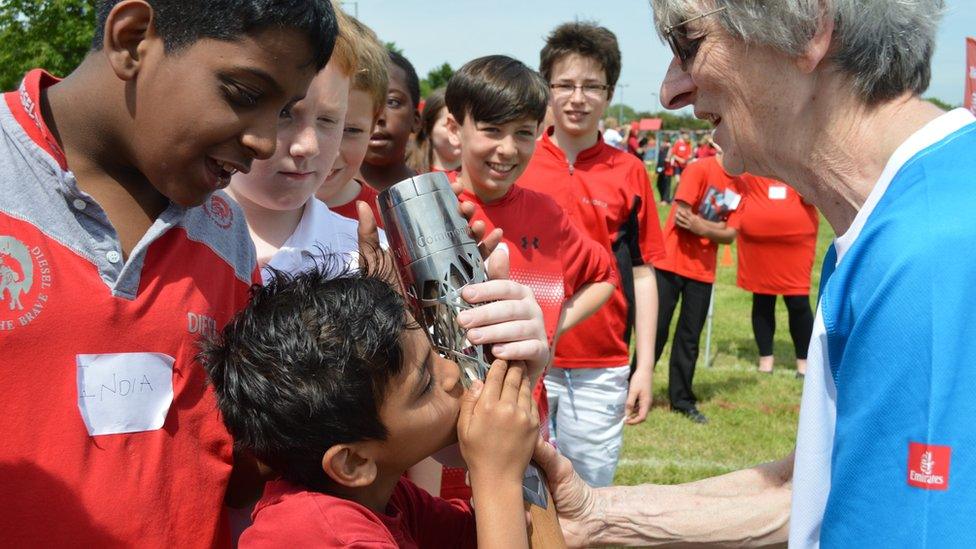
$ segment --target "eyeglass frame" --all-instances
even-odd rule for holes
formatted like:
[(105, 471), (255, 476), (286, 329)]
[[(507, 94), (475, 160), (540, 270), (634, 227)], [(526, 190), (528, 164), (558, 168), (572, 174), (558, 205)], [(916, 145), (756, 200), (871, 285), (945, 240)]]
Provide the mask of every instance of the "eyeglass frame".
[(697, 49), (693, 52), (689, 52), (679, 43), (673, 31), (690, 23), (703, 18), (726, 10), (728, 6), (722, 6), (673, 25), (666, 27), (664, 31), (665, 38), (669, 45), (675, 58), (677, 58), (683, 71), (687, 71), (687, 62), (697, 53)]
[(549, 83), (549, 88), (553, 95), (559, 95), (572, 96), (578, 88), (584, 96), (590, 96), (587, 92), (587, 86), (591, 91), (596, 93), (605, 92), (608, 94), (614, 89), (614, 86), (609, 84), (581, 84), (559, 83)]

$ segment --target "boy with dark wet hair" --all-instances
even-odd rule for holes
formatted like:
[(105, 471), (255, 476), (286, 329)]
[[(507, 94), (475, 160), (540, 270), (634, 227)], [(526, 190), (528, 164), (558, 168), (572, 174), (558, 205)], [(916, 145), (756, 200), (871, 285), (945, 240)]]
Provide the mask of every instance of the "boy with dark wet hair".
[(232, 440), (216, 414), (213, 396), (195, 359), (198, 338), (220, 327), (244, 304), (257, 271), (242, 213), (220, 190), (234, 173), (273, 153), (278, 113), (303, 96), (311, 78), (329, 59), (336, 35), (336, 19), (329, 3), (312, 0), (230, 0), (215, 2), (128, 0), (100, 2), (93, 48), (77, 69), (62, 81), (38, 69), (27, 74), (19, 90), (6, 94), (0, 108), (0, 298), (0, 344), (5, 358), (0, 384), (20, 388), (0, 402), (4, 441), (0, 453), (0, 483), (15, 502), (0, 513), (0, 537), (13, 546), (143, 546), (206, 547), (230, 544), (222, 503), (247, 498), (250, 476), (235, 463)]
[[(202, 358), (215, 392), (222, 418), (240, 446), (274, 469), (281, 478), (269, 483), (255, 511), (253, 525), (241, 536), (240, 547), (484, 547), (527, 547), (526, 527), (521, 497), (521, 478), (538, 440), (538, 417), (531, 396), (531, 383), (522, 364), (495, 361), (484, 384), (478, 382), (465, 393), (457, 364), (437, 354), (382, 270), (347, 271), (336, 276), (331, 265), (322, 266), (296, 275), (276, 271), (265, 287), (254, 287), (251, 303), (204, 349)], [(476, 497), (473, 505), (431, 497), (402, 476), (409, 466), (457, 441), (470, 468)]]

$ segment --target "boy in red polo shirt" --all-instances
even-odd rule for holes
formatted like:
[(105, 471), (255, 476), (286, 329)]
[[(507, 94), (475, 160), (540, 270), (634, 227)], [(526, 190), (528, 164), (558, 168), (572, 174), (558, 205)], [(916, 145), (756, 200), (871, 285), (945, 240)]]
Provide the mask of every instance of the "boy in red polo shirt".
[(666, 257), (655, 261), (659, 299), (655, 362), (660, 358), (668, 338), (671, 318), (680, 299), (681, 307), (671, 351), (669, 374), (669, 394), (672, 410), (686, 416), (697, 423), (707, 423), (707, 419), (697, 408), (692, 386), (701, 332), (705, 322), (716, 272), (716, 257), (719, 243), (728, 244), (735, 240), (742, 203), (739, 178), (728, 175), (723, 169), (720, 154), (691, 163), (678, 184), (672, 209), (664, 229)]
[(330, 4), (311, 0), (198, 2), (105, 0), (99, 3), (94, 45), (79, 67), (61, 81), (39, 70), (29, 72), (19, 90), (5, 95), (0, 110), (0, 296), (14, 292), (13, 301), (0, 300), (0, 342), (4, 362), (0, 384), (12, 390), (0, 402), (3, 443), (0, 447), (0, 480), (9, 501), (0, 514), (0, 538), (9, 546), (95, 546), (210, 547), (230, 544), (222, 502), (251, 494), (239, 483), (231, 439), (221, 422), (196, 356), (198, 339), (217, 330), (244, 304), (255, 275), (255, 257), (241, 211), (220, 190), (236, 171), (248, 171), (252, 161), (273, 154), (278, 113), (303, 95), (316, 71), (326, 65), (336, 36), (336, 20)]
[(555, 125), (545, 133), (519, 185), (551, 196), (565, 210), (579, 230), (615, 253), (622, 286), (634, 285), (637, 366), (631, 378), (629, 349), (630, 331), (628, 304), (620, 288), (602, 309), (559, 340), (553, 367), (546, 379), (554, 439), (582, 477), (594, 487), (612, 484), (621, 445), (623, 423), (636, 424), (644, 421), (650, 407), (657, 294), (651, 261), (663, 255), (660, 227), (650, 183), (643, 163), (632, 155), (604, 144), (597, 128), (610, 100), (622, 64), (616, 37), (606, 28), (584, 23), (566, 23), (552, 31), (541, 54), (541, 71), (549, 84)]
[[(461, 167), (456, 179), (465, 189), (461, 197), (478, 205), (474, 220), (484, 220), (489, 228), (501, 228), (511, 261), (511, 278), (531, 287), (543, 311), (547, 336), (553, 340), (594, 313), (613, 294), (615, 275), (608, 250), (580, 232), (554, 200), (539, 192), (526, 189), (517, 183), (532, 157), (539, 126), (544, 117), (548, 98), (547, 86), (539, 74), (513, 58), (497, 55), (477, 59), (466, 64), (452, 77), (447, 87), (445, 100), (452, 117), (448, 127), (461, 144)], [(539, 383), (534, 393), (544, 420), (548, 409), (544, 383)], [(450, 477), (442, 486), (441, 494), (466, 495), (456, 491), (456, 477)]]

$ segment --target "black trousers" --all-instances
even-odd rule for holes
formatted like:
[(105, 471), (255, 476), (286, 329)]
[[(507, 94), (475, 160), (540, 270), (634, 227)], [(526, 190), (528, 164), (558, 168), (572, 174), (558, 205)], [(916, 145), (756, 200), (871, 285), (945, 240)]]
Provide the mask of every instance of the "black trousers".
[(695, 407), (697, 400), (693, 392), (693, 379), (699, 351), (699, 343), (702, 330), (705, 325), (713, 284), (697, 281), (668, 271), (656, 270), (659, 301), (657, 333), (655, 344), (655, 365), (660, 358), (668, 340), (671, 321), (680, 299), (680, 311), (671, 347), (669, 370), (669, 397), (672, 409), (690, 410)]
[[(783, 296), (788, 311), (789, 321), (789, 328), (797, 359), (805, 360), (812, 334), (814, 319), (808, 295), (799, 296)], [(773, 340), (776, 326), (775, 313), (776, 295), (754, 293), (752, 307), (752, 322), (754, 333), (760, 356), (773, 356)]]
[(671, 192), (672, 182), (672, 176), (668, 175), (664, 175), (663, 170), (657, 172), (657, 177), (656, 184), (660, 197), (661, 201), (670, 203), (672, 200)]

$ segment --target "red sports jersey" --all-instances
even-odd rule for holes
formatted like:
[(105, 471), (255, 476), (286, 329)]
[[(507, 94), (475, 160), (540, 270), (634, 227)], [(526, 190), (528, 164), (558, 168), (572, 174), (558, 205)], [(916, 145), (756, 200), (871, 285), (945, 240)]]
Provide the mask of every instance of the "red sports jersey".
[[(660, 226), (648, 176), (643, 163), (632, 155), (605, 145), (599, 136), (596, 145), (581, 152), (573, 165), (569, 163), (565, 155), (551, 139), (552, 127), (540, 141), (525, 173), (519, 180), (519, 185), (549, 196), (559, 204), (581, 232), (620, 255), (625, 255), (633, 266), (645, 265), (664, 254)], [(564, 368), (614, 367), (629, 364), (629, 341), (624, 338), (627, 331), (628, 305), (622, 290), (619, 286), (608, 303), (595, 314), (562, 336), (557, 347), (554, 365)]]
[(542, 310), (547, 336), (552, 340), (564, 302), (573, 296), (578, 289), (589, 283), (602, 282), (616, 283), (616, 275), (608, 250), (584, 235), (576, 228), (556, 202), (546, 195), (514, 185), (501, 200), (486, 204), (466, 190), (459, 198), (477, 205), (476, 213), (472, 221), (479, 220), (486, 222), (486, 233), (500, 227), (503, 231), (502, 240), (509, 250), (511, 279), (531, 288)]
[(457, 500), (446, 500), (432, 496), (402, 477), (394, 490), (384, 514), (378, 514), (353, 501), (306, 489), (285, 481), (269, 482), (253, 514), (254, 524), (242, 534), (239, 546), (243, 549), (292, 547), (397, 549), (477, 547), (475, 517), (470, 504)]
[[(571, 222), (560, 206), (548, 196), (514, 185), (501, 200), (486, 204), (467, 190), (460, 195), (460, 199), (474, 203), (477, 207), (473, 220), (485, 221), (488, 233), (496, 227), (503, 230), (503, 242), (509, 251), (511, 279), (527, 286), (531, 289), (543, 313), (547, 335), (551, 341), (555, 333), (563, 304), (580, 288), (588, 283), (603, 282), (617, 283), (616, 274), (609, 252), (599, 244), (581, 233)], [(470, 499), (471, 493), (465, 481), (464, 469), (445, 468), (442, 478), (441, 496)], [(533, 394), (537, 404), (543, 429), (548, 430), (548, 401), (544, 383), (540, 377)], [(448, 177), (454, 181), (457, 172), (451, 172)]]
[(791, 188), (782, 182), (750, 175), (741, 176), (743, 193), (748, 206), (742, 213), (738, 238), (738, 286), (750, 292), (774, 295), (809, 295), (811, 275), (814, 260), (819, 222), (819, 214), (813, 206), (807, 203)]
[(232, 465), (232, 440), (221, 422), (202, 367), (195, 361), (199, 338), (220, 328), (246, 301), (250, 285), (257, 276), (255, 256), (241, 210), (221, 192), (211, 197), (205, 206), (189, 209), (170, 204), (125, 260), (116, 234), (101, 206), (79, 188), (38, 109), (40, 90), (57, 81), (39, 70), (28, 74), (20, 91), (6, 94), (0, 109), (0, 338), (3, 357), (0, 381), (6, 392), (0, 403), (3, 442), (0, 446), (0, 484), (6, 493), (0, 508), (0, 538), (8, 546), (83, 546), (210, 547), (230, 544), (222, 503)]
[(340, 206), (329, 206), (330, 210), (348, 218), (358, 221), (357, 201), (363, 201), (367, 203), (372, 210), (377, 223), (381, 229), (383, 226), (383, 222), (379, 212), (377, 198), (379, 193), (374, 189), (365, 183), (357, 180), (361, 188), (360, 193), (351, 201)]
[[(726, 222), (729, 227), (737, 228), (743, 204), (739, 178), (728, 175), (714, 156), (691, 162), (683, 173), (674, 197), (675, 202), (682, 202), (691, 206), (693, 212), (710, 221)], [(702, 282), (713, 283), (715, 279), (718, 243), (676, 226), (674, 221), (677, 204), (671, 209), (664, 231), (667, 256), (654, 262), (655, 268), (675, 273)]]

